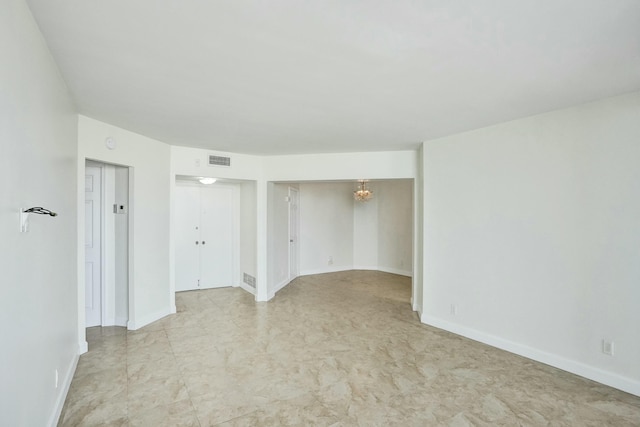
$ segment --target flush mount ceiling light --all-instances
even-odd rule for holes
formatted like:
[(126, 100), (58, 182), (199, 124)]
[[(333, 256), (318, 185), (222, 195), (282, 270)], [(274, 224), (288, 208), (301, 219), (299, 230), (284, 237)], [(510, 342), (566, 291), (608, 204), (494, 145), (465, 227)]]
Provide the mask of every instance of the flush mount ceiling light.
[(209, 185), (215, 183), (217, 179), (208, 177), (201, 177), (203, 178), (199, 178), (199, 182), (203, 184)]
[(359, 183), (358, 189), (352, 194), (354, 194), (354, 198), (356, 201), (360, 201), (364, 202), (368, 201), (372, 198), (373, 194), (374, 193), (370, 190), (366, 188), (366, 180), (360, 180)]

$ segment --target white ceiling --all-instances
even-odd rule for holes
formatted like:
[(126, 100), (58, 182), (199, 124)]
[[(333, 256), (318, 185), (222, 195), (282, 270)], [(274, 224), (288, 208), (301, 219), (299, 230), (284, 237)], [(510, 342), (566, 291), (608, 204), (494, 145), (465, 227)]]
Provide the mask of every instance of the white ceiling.
[(640, 0), (459, 0), (455, 1), (295, 0), (179, 0), (27, 0), (81, 114), (172, 144), (251, 154), (278, 154), (416, 149), (421, 141), (640, 89)]

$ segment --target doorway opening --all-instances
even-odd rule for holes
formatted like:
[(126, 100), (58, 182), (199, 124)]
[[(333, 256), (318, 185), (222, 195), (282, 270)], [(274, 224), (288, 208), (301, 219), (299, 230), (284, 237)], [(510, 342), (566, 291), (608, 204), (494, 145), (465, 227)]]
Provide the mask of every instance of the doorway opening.
[(373, 191), (373, 198), (366, 202), (354, 200), (354, 192), (357, 188), (358, 180), (279, 182), (270, 183), (268, 220), (269, 240), (269, 274), (268, 293), (269, 299), (291, 282), (295, 277), (326, 273), (345, 272), (345, 277), (350, 277), (352, 270), (360, 279), (387, 276), (365, 273), (371, 271), (394, 274), (406, 278), (401, 281), (404, 287), (410, 286), (410, 292), (403, 291), (407, 304), (415, 311), (416, 292), (414, 260), (415, 208), (415, 188), (413, 178), (401, 179), (376, 179), (367, 184)]
[(121, 166), (88, 160), (85, 163), (85, 231), (84, 235), (85, 245), (85, 327), (104, 326), (127, 326), (129, 319), (129, 259), (130, 249), (129, 238), (130, 222), (129, 209), (130, 205), (129, 168)]

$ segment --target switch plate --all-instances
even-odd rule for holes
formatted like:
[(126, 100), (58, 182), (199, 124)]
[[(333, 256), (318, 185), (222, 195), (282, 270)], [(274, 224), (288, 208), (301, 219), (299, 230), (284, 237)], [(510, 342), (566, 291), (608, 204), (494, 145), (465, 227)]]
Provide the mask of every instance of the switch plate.
[(126, 205), (122, 204), (114, 204), (113, 207), (113, 212), (116, 214), (126, 214), (127, 212)]

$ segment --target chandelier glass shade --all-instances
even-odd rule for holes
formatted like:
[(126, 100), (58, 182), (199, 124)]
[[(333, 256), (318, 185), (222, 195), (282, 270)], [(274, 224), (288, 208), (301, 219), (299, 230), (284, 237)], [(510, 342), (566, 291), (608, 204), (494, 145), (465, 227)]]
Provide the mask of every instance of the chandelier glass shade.
[(356, 201), (360, 201), (365, 202), (370, 200), (373, 196), (373, 192), (370, 190), (366, 188), (366, 181), (364, 180), (360, 180), (359, 182), (358, 189), (352, 194), (354, 194), (354, 198)]

